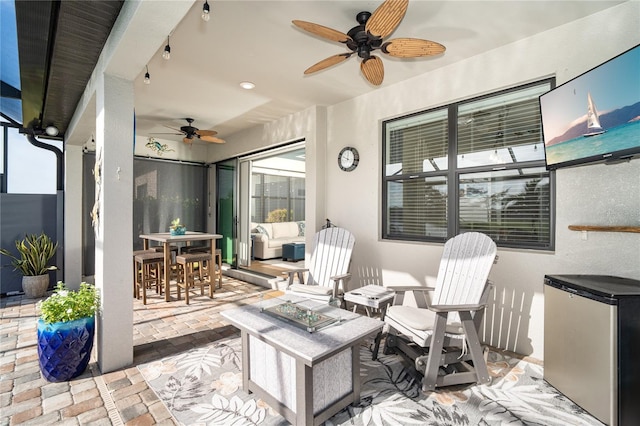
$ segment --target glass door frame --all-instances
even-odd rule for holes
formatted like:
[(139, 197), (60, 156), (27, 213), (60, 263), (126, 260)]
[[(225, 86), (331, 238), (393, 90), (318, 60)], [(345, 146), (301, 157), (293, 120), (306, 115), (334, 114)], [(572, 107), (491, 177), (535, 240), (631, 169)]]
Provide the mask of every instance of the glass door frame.
[(238, 249), (237, 264), (237, 268), (250, 267), (252, 258), (251, 253), (252, 246), (251, 235), (252, 183), (253, 165), (254, 161), (276, 156), (280, 154), (307, 148), (305, 140), (298, 140), (287, 144), (244, 156), (238, 157), (238, 183), (239, 193), (237, 203), (239, 207), (238, 237), (236, 244)]
[[(276, 156), (280, 153), (306, 148), (305, 140), (298, 140), (287, 144), (215, 163), (216, 169), (216, 206), (215, 227), (218, 233), (224, 235), (219, 243), (223, 253), (223, 262), (229, 264), (232, 269), (246, 268), (251, 265), (251, 252), (252, 246), (251, 235), (252, 165), (255, 160)], [(221, 186), (220, 171), (225, 168), (234, 172), (232, 183), (233, 187), (231, 212), (229, 212), (229, 201), (221, 195)], [(232, 229), (229, 237), (227, 229)]]
[[(218, 242), (218, 248), (220, 248), (222, 253), (222, 262), (228, 264), (232, 269), (237, 269), (237, 250), (236, 246), (238, 225), (237, 214), (238, 208), (237, 204), (238, 196), (238, 159), (234, 158), (216, 163), (215, 172), (215, 185), (216, 191), (215, 196), (216, 200), (215, 207), (215, 228), (217, 233), (223, 236)], [(221, 179), (221, 173), (229, 170), (232, 174), (231, 179)], [(228, 188), (220, 187), (226, 182), (231, 184), (230, 193)]]

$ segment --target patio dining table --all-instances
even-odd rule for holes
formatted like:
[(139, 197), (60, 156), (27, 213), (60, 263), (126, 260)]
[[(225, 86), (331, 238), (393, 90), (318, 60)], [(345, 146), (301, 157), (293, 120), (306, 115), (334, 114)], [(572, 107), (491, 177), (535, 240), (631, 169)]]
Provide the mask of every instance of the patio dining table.
[(168, 232), (160, 233), (141, 234), (140, 237), (143, 241), (143, 249), (149, 249), (149, 241), (162, 242), (164, 255), (164, 264), (162, 280), (164, 284), (165, 292), (165, 301), (170, 301), (170, 278), (171, 256), (171, 244), (192, 242), (199, 241), (209, 241), (212, 255), (215, 250), (215, 239), (222, 239), (222, 235), (218, 234), (205, 233), (201, 232), (188, 231), (183, 235), (172, 235)]

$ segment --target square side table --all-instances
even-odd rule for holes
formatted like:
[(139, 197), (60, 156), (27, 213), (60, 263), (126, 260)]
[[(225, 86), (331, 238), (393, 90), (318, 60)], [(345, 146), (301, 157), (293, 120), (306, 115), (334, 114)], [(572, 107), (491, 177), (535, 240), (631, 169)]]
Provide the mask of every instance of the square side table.
[[(396, 292), (379, 285), (368, 285), (363, 287), (349, 291), (344, 293), (344, 300), (353, 303), (353, 312), (355, 313), (358, 305), (364, 306), (367, 316), (371, 316), (370, 309), (380, 309), (381, 319), (383, 322), (387, 308), (393, 301)], [(379, 331), (375, 338), (375, 343), (373, 353), (377, 355), (382, 336), (382, 331)]]
[(282, 260), (296, 261), (303, 260), (305, 256), (305, 243), (290, 243), (282, 245)]
[(349, 291), (344, 294), (344, 300), (353, 303), (353, 312), (355, 312), (358, 305), (364, 306), (366, 312), (368, 316), (371, 316), (371, 308), (381, 310), (381, 320), (384, 320), (387, 306), (391, 303), (396, 292), (379, 285), (368, 285), (363, 287)]

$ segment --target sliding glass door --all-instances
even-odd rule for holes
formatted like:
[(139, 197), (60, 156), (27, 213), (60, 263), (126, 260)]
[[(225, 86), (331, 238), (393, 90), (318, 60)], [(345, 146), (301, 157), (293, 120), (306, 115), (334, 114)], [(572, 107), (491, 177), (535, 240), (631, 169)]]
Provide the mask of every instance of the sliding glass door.
[(216, 164), (216, 195), (217, 199), (216, 232), (224, 236), (219, 242), (222, 250), (223, 261), (233, 268), (244, 269), (250, 268), (253, 260), (251, 235), (256, 223), (271, 222), (305, 221), (305, 150), (303, 141), (278, 148), (222, 162)]
[(237, 192), (236, 189), (236, 176), (237, 160), (234, 159), (223, 162), (217, 164), (216, 171), (216, 220), (217, 224), (215, 232), (224, 236), (218, 241), (219, 247), (222, 253), (222, 261), (232, 267), (236, 267), (236, 254), (235, 245), (237, 220), (236, 205)]

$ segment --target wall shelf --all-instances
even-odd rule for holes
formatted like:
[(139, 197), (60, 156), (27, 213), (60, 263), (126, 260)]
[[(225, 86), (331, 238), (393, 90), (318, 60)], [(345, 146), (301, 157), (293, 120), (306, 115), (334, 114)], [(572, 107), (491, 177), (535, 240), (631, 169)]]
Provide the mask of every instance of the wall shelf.
[(640, 233), (640, 226), (605, 226), (583, 225), (569, 225), (568, 228), (574, 231), (583, 231), (606, 232), (623, 232)]

